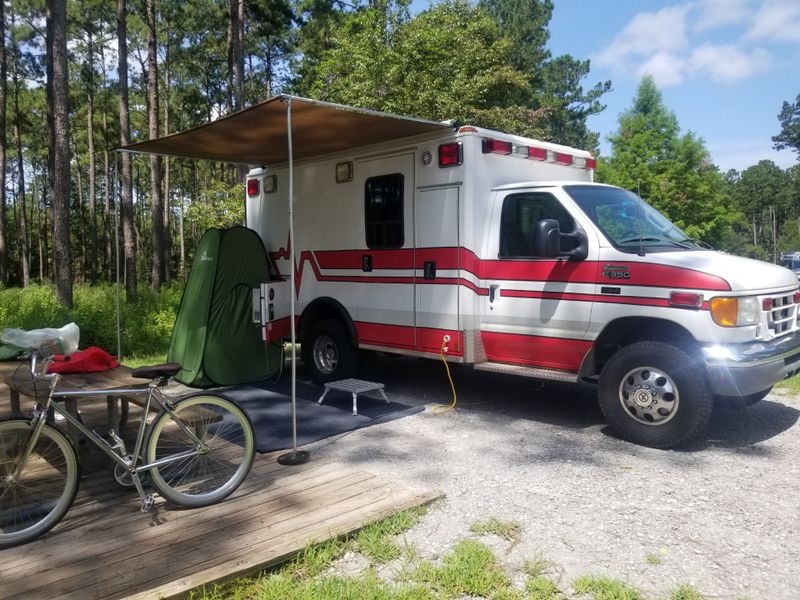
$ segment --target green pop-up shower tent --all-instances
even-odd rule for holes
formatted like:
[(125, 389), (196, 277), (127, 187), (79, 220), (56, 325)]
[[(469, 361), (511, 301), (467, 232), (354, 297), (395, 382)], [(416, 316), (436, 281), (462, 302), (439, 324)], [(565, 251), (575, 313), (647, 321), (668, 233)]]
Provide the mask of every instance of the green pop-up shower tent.
[(262, 241), (253, 230), (242, 227), (235, 227), (230, 229), (210, 229), (203, 236), (198, 245), (190, 274), (186, 284), (171, 339), (168, 360), (180, 363), (183, 367), (176, 379), (187, 385), (202, 387), (237, 384), (263, 380), (274, 375), (281, 365), (281, 347), (274, 344), (268, 346), (262, 340), (260, 327), (252, 320), (252, 290), (270, 279), (268, 261)]

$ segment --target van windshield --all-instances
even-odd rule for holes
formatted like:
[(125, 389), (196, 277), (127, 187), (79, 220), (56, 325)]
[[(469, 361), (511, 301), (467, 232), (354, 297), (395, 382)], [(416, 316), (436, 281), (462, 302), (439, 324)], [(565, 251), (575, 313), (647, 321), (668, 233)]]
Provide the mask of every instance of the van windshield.
[(638, 252), (643, 247), (650, 251), (697, 249), (702, 246), (690, 238), (663, 215), (632, 192), (620, 188), (580, 185), (571, 185), (564, 188), (583, 211), (595, 224), (615, 247), (625, 252)]

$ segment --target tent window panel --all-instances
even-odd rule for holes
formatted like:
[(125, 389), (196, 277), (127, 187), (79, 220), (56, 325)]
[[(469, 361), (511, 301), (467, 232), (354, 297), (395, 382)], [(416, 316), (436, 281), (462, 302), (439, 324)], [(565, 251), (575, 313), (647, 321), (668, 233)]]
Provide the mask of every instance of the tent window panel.
[(396, 173), (367, 179), (365, 183), (365, 210), (366, 244), (369, 249), (400, 248), (404, 243), (404, 200), (403, 196), (404, 178), (402, 174)]

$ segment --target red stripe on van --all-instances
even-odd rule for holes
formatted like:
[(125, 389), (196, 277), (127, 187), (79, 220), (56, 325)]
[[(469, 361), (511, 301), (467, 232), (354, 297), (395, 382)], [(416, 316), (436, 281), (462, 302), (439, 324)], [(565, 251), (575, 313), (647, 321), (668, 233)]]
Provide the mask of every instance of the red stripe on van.
[(456, 356), (463, 356), (463, 341), (461, 332), (454, 330), (430, 328), (416, 328), (416, 345), (415, 341), (415, 328), (411, 326), (394, 325), (366, 322), (354, 322), (359, 343), (391, 348), (397, 348), (436, 353), (440, 353), (444, 335), (449, 335), (451, 340), (448, 345), (448, 354)]
[(494, 332), (481, 331), (481, 336), (486, 356), (490, 361), (548, 368), (577, 372), (586, 353), (591, 349), (592, 345), (591, 341)]

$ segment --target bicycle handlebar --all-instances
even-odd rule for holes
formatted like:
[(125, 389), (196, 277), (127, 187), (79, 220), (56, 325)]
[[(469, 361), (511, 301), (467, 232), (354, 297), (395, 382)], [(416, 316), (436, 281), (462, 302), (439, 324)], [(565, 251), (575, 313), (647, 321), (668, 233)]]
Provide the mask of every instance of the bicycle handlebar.
[[(45, 356), (37, 351), (31, 351), (30, 366), (31, 374), (34, 380), (49, 379), (56, 374), (48, 374), (47, 371), (50, 364), (54, 362), (68, 362), (70, 359), (69, 355), (58, 358), (53, 354)], [(42, 364), (41, 368), (37, 370), (37, 364), (40, 359), (42, 360)]]

